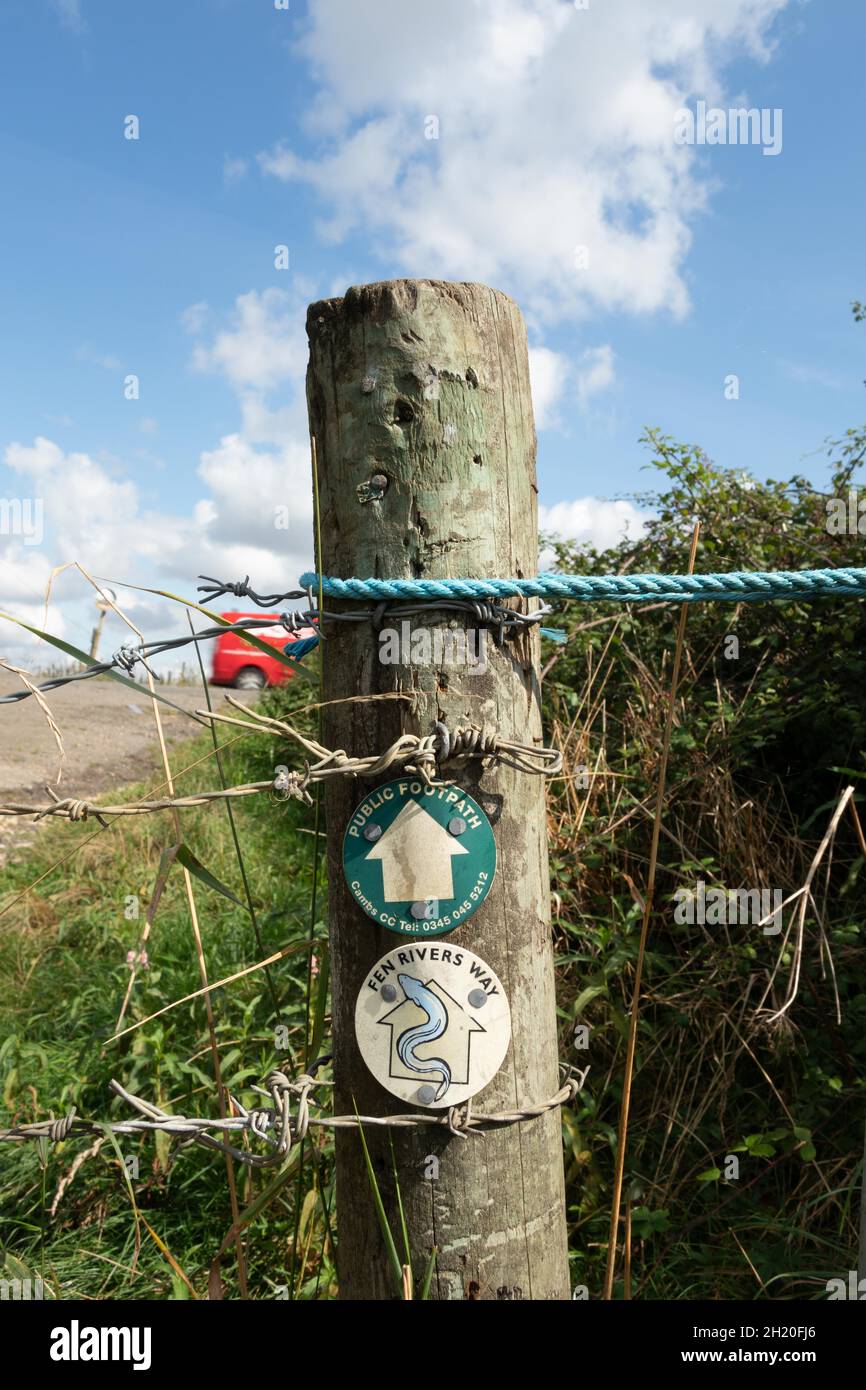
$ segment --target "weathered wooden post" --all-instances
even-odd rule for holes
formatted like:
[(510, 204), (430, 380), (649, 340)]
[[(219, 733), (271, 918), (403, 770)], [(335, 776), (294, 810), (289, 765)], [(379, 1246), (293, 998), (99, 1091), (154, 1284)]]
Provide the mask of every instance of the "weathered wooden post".
[[(400, 280), (359, 287), (309, 307), (308, 408), (317, 448), (321, 514), (320, 572), (339, 577), (419, 578), (531, 576), (537, 569), (536, 446), (523, 319), (510, 298), (479, 284)], [(465, 1139), (438, 1128), (391, 1130), (417, 1285), (434, 1244), (439, 1260), (430, 1296), (441, 1299), (563, 1299), (569, 1296), (560, 1118), (557, 1112)], [(482, 909), (437, 944), (468, 948), (492, 966), (508, 993), (513, 1039), (499, 1072), (474, 1103), (478, 1112), (505, 1110), (549, 1099), (559, 1088), (543, 778), (475, 762), (454, 777), (486, 810), (494, 826), (499, 868)], [(359, 756), (383, 751), (401, 732), (430, 733), (435, 721), (494, 726), (504, 738), (541, 744), (537, 628), (500, 650), (487, 640), (485, 672), (434, 663), (383, 664), (373, 623), (325, 623), (323, 700), (404, 690), (415, 700), (330, 704), (324, 711), (324, 743)], [(353, 899), (342, 870), (342, 840), (353, 810), (374, 784), (333, 778), (326, 791), (336, 1098), (339, 1113), (392, 1114), (406, 1109), (375, 1080), (360, 1056), (355, 1037), (355, 1000), (376, 960), (406, 941), (370, 920)], [(392, 1299), (395, 1293), (357, 1132), (337, 1131), (338, 1268), (343, 1299)], [(393, 1231), (399, 1232), (388, 1133), (368, 1128), (367, 1139)], [(411, 624), (473, 626), (473, 619), (434, 610)], [(326, 600), (325, 608), (346, 609), (351, 603)]]

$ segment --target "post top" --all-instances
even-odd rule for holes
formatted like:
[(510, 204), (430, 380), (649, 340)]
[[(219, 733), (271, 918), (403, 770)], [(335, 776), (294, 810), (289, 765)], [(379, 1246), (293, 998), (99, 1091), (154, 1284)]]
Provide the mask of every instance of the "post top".
[(491, 298), (519, 314), (519, 309), (514, 300), (503, 292), (478, 282), (458, 282), (427, 278), (399, 278), (349, 287), (344, 295), (317, 301), (308, 306), (306, 323), (308, 336), (313, 337), (318, 329), (338, 318), (351, 319), (371, 318), (380, 321), (414, 312), (423, 294), (428, 292), (453, 301), (466, 311), (473, 302)]

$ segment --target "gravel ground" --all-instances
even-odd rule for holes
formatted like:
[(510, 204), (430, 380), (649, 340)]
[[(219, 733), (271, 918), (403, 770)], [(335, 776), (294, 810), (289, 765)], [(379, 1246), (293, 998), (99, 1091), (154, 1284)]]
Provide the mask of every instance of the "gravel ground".
[[(157, 735), (150, 700), (107, 678), (98, 678), (59, 688), (46, 694), (46, 702), (61, 733), (65, 755), (58, 783), (58, 747), (39, 704), (33, 696), (14, 705), (0, 705), (0, 803), (44, 805), (49, 799), (45, 787), (49, 784), (60, 797), (74, 795), (87, 799), (140, 780), (154, 770), (154, 780), (162, 780)], [(0, 863), (10, 850), (30, 843), (41, 828), (25, 818), (0, 818)], [(165, 738), (170, 747), (203, 729), (182, 713), (159, 704)], [(189, 712), (207, 705), (201, 687), (160, 685), (159, 693)], [(8, 673), (0, 671), (0, 695), (21, 689), (21, 682)], [(216, 688), (211, 691), (211, 701), (218, 709), (226, 692)], [(238, 698), (251, 703), (257, 692), (232, 692)]]

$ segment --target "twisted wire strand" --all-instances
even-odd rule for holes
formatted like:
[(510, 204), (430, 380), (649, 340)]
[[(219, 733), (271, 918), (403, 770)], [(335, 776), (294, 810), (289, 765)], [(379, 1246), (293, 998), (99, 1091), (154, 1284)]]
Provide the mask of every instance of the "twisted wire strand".
[[(109, 662), (101, 662), (30, 688), (0, 696), (0, 704), (16, 703), (35, 694), (121, 669), (131, 676), (138, 661), (147, 667), (150, 658), (198, 641), (206, 641), (231, 632), (241, 633), (282, 624), (295, 637), (303, 628), (318, 623), (321, 638), (321, 620), (382, 622), (385, 612), (380, 605), (389, 600), (422, 600), (421, 604), (390, 610), (389, 616), (410, 616), (429, 611), (431, 599), (446, 609), (470, 612), (477, 621), (493, 628), (499, 641), (538, 621), (549, 608), (522, 615), (488, 601), (514, 596), (636, 603), (721, 601), (752, 602), (866, 596), (866, 568), (843, 567), (832, 569), (663, 575), (650, 573), (630, 576), (560, 575), (546, 571), (533, 578), (491, 579), (397, 580), (321, 577), (322, 594), (343, 599), (373, 599), (379, 605), (374, 610), (352, 613), (319, 613), (312, 601), (312, 590), (321, 582), (314, 571), (300, 576), (305, 588), (272, 595), (257, 596), (246, 581), (234, 584), (211, 580), (199, 589), (214, 598), (229, 592), (263, 606), (307, 596), (310, 606), (302, 612), (282, 612), (278, 618), (244, 619), (181, 637), (119, 648)], [(541, 627), (542, 634), (562, 642), (563, 630)]]
[[(57, 677), (35, 687), (0, 695), (0, 704), (15, 703), (73, 682), (105, 674), (119, 668), (131, 676), (138, 661), (146, 665), (152, 657), (197, 641), (205, 641), (232, 632), (240, 633), (282, 624), (295, 637), (302, 628), (319, 622), (318, 637), (323, 637), (320, 620), (382, 622), (384, 600), (422, 600), (421, 606), (392, 611), (393, 616), (408, 616), (429, 611), (431, 599), (440, 601), (437, 606), (472, 612), (478, 622), (493, 627), (498, 642), (537, 621), (548, 608), (524, 615), (486, 601), (516, 596), (635, 603), (722, 601), (751, 602), (866, 596), (866, 568), (841, 567), (833, 569), (669, 575), (654, 574), (603, 576), (542, 573), (532, 578), (492, 579), (396, 580), (322, 577), (320, 590), (331, 598), (376, 600), (378, 608), (360, 613), (318, 613), (311, 595), (321, 580), (314, 571), (301, 575), (302, 589), (262, 597), (249, 588), (249, 582), (229, 583), (210, 579), (199, 589), (213, 598), (228, 593), (248, 598), (261, 606), (307, 597), (310, 606), (302, 612), (283, 612), (278, 618), (244, 619), (177, 638), (120, 647), (109, 662), (94, 663), (80, 671)], [(562, 630), (542, 627), (542, 634), (558, 641), (565, 639)], [(468, 609), (459, 609), (455, 600), (468, 602)]]
[(87, 821), (91, 816), (105, 826), (105, 817), (131, 816), (149, 814), (169, 809), (193, 807), (222, 799), (231, 799), (273, 791), (279, 791), (309, 802), (310, 798), (306, 792), (307, 778), (306, 773), (294, 772), (287, 775), (280, 774), (278, 786), (276, 780), (240, 785), (235, 787), (203, 792), (183, 797), (168, 797), (119, 805), (102, 806), (82, 798), (68, 797), (58, 798), (50, 787), (45, 789), (54, 799), (53, 803), (43, 807), (12, 804), (0, 804), (0, 816), (33, 816), (34, 822), (54, 816), (74, 822)]
[(596, 601), (643, 602), (696, 602), (706, 600), (748, 602), (824, 597), (854, 597), (866, 595), (866, 568), (839, 567), (834, 569), (665, 575), (651, 573), (628, 576), (563, 575), (545, 571), (532, 578), (487, 579), (343, 579), (311, 573), (302, 574), (300, 584), (321, 585), (323, 594), (342, 599), (398, 599), (501, 598), (515, 595)]
[[(273, 607), (282, 602), (294, 600), (307, 596), (309, 600), (309, 609), (280, 614), (283, 621), (291, 631), (325, 620), (339, 622), (371, 622), (377, 631), (387, 618), (399, 619), (430, 614), (430, 602), (389, 603), (381, 600), (374, 608), (344, 612), (319, 612), (313, 600), (313, 586), (269, 595), (260, 595), (249, 586), (249, 575), (241, 582), (222, 581), (199, 575), (206, 583), (198, 586), (198, 592), (212, 600), (228, 594), (238, 597), (247, 597), (260, 607)], [(521, 613), (492, 601), (475, 599), (444, 599), (434, 605), (438, 610), (466, 614), (474, 618), (477, 624), (492, 628), (497, 644), (501, 646), (504, 639), (541, 622), (553, 609), (546, 603), (531, 613)], [(560, 630), (541, 627), (543, 635), (560, 641)]]
[[(188, 635), (131, 645), (123, 645), (114, 653), (110, 661), (95, 662), (81, 670), (53, 678), (33, 688), (13, 692), (0, 696), (0, 704), (12, 704), (28, 698), (37, 691), (42, 692), (50, 691), (71, 683), (107, 674), (119, 669), (132, 677), (136, 665), (141, 662), (157, 682), (162, 678), (147, 664), (154, 657), (180, 648), (195, 642), (212, 640), (226, 634), (250, 632), (284, 625), (293, 635), (303, 627), (310, 627), (310, 622), (298, 623), (296, 614), (287, 613), (275, 618), (262, 618), (242, 619), (230, 624), (222, 624), (204, 629)], [(142, 692), (146, 697), (150, 692), (142, 685)]]
[(229, 594), (238, 598), (248, 598), (258, 607), (274, 607), (281, 602), (296, 600), (310, 595), (310, 591), (302, 589), (267, 595), (260, 595), (250, 587), (248, 574), (242, 582), (223, 581), (210, 577), (199, 575), (198, 578), (206, 582), (197, 586), (197, 591), (212, 601)]
[[(271, 1104), (247, 1109), (235, 1096), (229, 1097), (236, 1114), (219, 1118), (189, 1117), (168, 1112), (130, 1093), (115, 1079), (109, 1088), (136, 1111), (139, 1117), (109, 1122), (79, 1118), (74, 1109), (64, 1117), (0, 1128), (0, 1143), (22, 1143), (43, 1140), (56, 1144), (82, 1135), (164, 1133), (179, 1140), (180, 1150), (194, 1143), (227, 1154), (249, 1167), (268, 1168), (283, 1164), (293, 1146), (305, 1138), (311, 1128), (356, 1129), (363, 1126), (393, 1128), (440, 1127), (463, 1139), (481, 1132), (531, 1120), (574, 1100), (584, 1085), (589, 1067), (580, 1072), (563, 1064), (564, 1081), (555, 1095), (544, 1101), (488, 1114), (475, 1114), (470, 1101), (442, 1112), (408, 1112), (384, 1116), (312, 1114), (311, 1106), (319, 1103), (313, 1092), (320, 1087), (333, 1087), (333, 1082), (316, 1079), (315, 1072), (321, 1061), (293, 1080), (277, 1070), (269, 1074), (263, 1087), (250, 1088)], [(213, 1136), (245, 1134), (265, 1145), (268, 1152), (259, 1153)]]
[(377, 632), (387, 620), (396, 620), (418, 616), (429, 616), (432, 607), (439, 611), (464, 614), (473, 619), (478, 626), (492, 630), (497, 646), (501, 646), (504, 640), (538, 624), (543, 635), (559, 640), (560, 630), (543, 626), (543, 618), (554, 610), (547, 603), (532, 612), (522, 613), (490, 600), (454, 598), (423, 602), (390, 603), (385, 601), (378, 603), (375, 608), (342, 612), (328, 611), (314, 616), (327, 621), (350, 622), (371, 622)]
[(500, 737), (496, 729), (467, 725), (451, 730), (439, 721), (431, 734), (404, 733), (382, 753), (355, 758), (341, 749), (330, 750), (281, 721), (264, 716), (231, 702), (248, 716), (244, 721), (209, 710), (197, 711), (203, 718), (249, 728), (262, 728), (292, 738), (310, 755), (302, 771), (281, 766), (273, 779), (177, 797), (166, 797), (118, 805), (98, 805), (83, 798), (59, 798), (51, 788), (46, 788), (53, 801), (44, 806), (0, 804), (0, 816), (32, 816), (36, 821), (55, 816), (72, 821), (85, 821), (92, 816), (105, 826), (107, 817), (143, 815), (170, 809), (194, 807), (214, 801), (265, 793), (275, 793), (279, 799), (297, 799), (311, 805), (310, 785), (332, 776), (377, 777), (400, 770), (418, 776), (426, 785), (436, 785), (444, 767), (462, 767), (470, 760), (493, 762), (527, 774), (553, 777), (562, 771), (562, 755), (558, 749), (523, 744)]
[[(40, 684), (0, 696), (0, 705), (17, 703), (38, 692), (42, 693), (119, 670), (132, 678), (139, 663), (159, 682), (161, 678), (149, 663), (153, 658), (196, 642), (210, 641), (229, 634), (240, 634), (281, 627), (295, 640), (305, 633), (311, 643), (324, 635), (321, 629), (322, 620), (342, 622), (372, 622), (377, 630), (387, 618), (401, 618), (429, 614), (432, 605), (421, 602), (393, 605), (381, 602), (371, 609), (343, 613), (319, 612), (309, 593), (302, 590), (272, 595), (258, 596), (241, 584), (219, 586), (219, 593), (242, 591), (238, 596), (247, 596), (260, 605), (274, 606), (277, 602), (306, 597), (311, 599), (307, 609), (281, 611), (277, 617), (247, 618), (202, 629), (188, 635), (120, 646), (109, 661), (94, 662), (83, 669), (52, 678)], [(437, 608), (466, 614), (493, 631), (497, 645), (542, 620), (552, 610), (547, 604), (532, 613), (524, 614), (492, 602), (474, 599), (447, 601), (436, 604)], [(290, 643), (282, 650), (291, 657), (297, 644), (297, 661), (309, 650), (302, 639), (300, 643)], [(542, 634), (558, 642), (566, 639), (563, 630), (541, 626)]]

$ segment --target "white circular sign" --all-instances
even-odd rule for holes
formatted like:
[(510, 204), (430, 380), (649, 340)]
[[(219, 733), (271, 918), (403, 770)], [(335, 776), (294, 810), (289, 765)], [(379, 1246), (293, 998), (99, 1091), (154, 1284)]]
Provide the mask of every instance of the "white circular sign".
[(386, 954), (373, 966), (359, 992), (355, 1014), (356, 1037), (363, 1059), (377, 1080), (390, 1092), (413, 1107), (444, 1109), (459, 1104), (481, 1091), (499, 1070), (507, 1051), (511, 1032), (510, 1008), (502, 984), (491, 968), (478, 956), (463, 948), (438, 942), (407, 943)]

